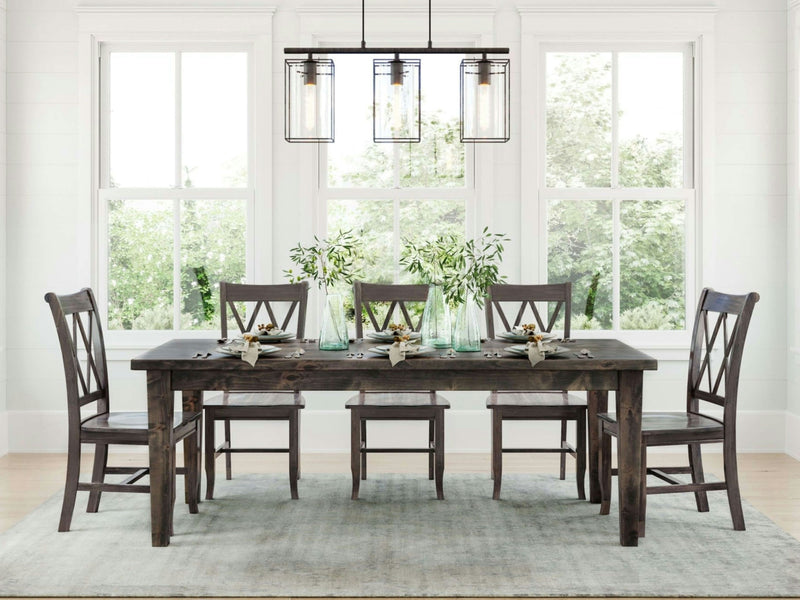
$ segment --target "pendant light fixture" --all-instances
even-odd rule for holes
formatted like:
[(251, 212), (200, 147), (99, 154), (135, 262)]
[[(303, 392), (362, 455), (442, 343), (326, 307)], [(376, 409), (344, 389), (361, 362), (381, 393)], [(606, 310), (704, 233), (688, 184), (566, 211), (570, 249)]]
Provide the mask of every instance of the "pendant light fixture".
[(505, 59), (487, 59), (485, 53), (481, 59), (465, 59), (461, 61), (460, 112), (460, 138), (462, 142), (507, 142), (510, 138), (510, 113), (509, 94), (510, 90), (509, 61)]
[(290, 142), (334, 142), (334, 65), (332, 60), (314, 59), (309, 52), (306, 59), (286, 59), (285, 67), (285, 139)]
[(284, 48), (286, 55), (303, 54), (307, 59), (286, 59), (285, 137), (288, 142), (334, 142), (334, 65), (332, 59), (315, 59), (313, 55), (354, 54), (394, 55), (389, 59), (374, 59), (373, 64), (373, 141), (378, 142), (419, 142), (421, 138), (421, 60), (401, 58), (401, 54), (447, 54), (478, 55), (482, 58), (466, 58), (461, 62), (460, 89), (460, 138), (462, 142), (507, 142), (510, 138), (509, 59), (487, 59), (488, 55), (509, 53), (509, 48), (491, 47), (434, 48), (431, 39), (431, 0), (427, 3), (429, 32), (427, 47), (367, 48), (364, 35), (365, 7), (362, 0), (362, 36), (360, 48), (324, 47)]

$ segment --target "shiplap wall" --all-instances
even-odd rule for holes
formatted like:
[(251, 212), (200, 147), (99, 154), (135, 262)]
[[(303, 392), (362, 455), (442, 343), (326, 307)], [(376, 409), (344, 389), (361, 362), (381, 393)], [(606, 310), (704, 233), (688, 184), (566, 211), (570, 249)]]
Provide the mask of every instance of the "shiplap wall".
[[(11, 451), (64, 450), (63, 380), (52, 322), (42, 298), (46, 291), (68, 292), (90, 283), (90, 243), (84, 234), (88, 228), (76, 214), (86, 214), (88, 199), (78, 195), (78, 25), (74, 0), (8, 0), (8, 198), (7, 247), (13, 249), (7, 262), (7, 285), (14, 293), (7, 303), (7, 403)], [(787, 320), (786, 151), (787, 127), (786, 0), (720, 0), (716, 32), (714, 87), (715, 154), (713, 199), (715, 219), (703, 225), (702, 284), (737, 293), (756, 289), (761, 295), (742, 375), (742, 449), (783, 451), (787, 401)], [(282, 224), (272, 243), (274, 280), (280, 280), (280, 267), (289, 246), (310, 233), (314, 220), (305, 171), (296, 167), (309, 157), (308, 148), (286, 145), (282, 138), (282, 47), (296, 42), (301, 34), (294, 7), (303, 4), (295, 0), (276, 0), (273, 70), (274, 220)], [(522, 173), (518, 138), (493, 151), (494, 181), (484, 200), (496, 231), (520, 232), (520, 181)], [(346, 393), (313, 394), (304, 422), (305, 450), (347, 449), (347, 416), (341, 408)], [(448, 415), (448, 450), (488, 449), (488, 423), (481, 393), (455, 396), (456, 406)], [(645, 376), (645, 400), (647, 409), (680, 409), (687, 365), (683, 360), (662, 360), (658, 372)], [(117, 409), (142, 408), (145, 394), (144, 374), (130, 372), (127, 351), (117, 350), (110, 368)], [(487, 0), (482, 6), (496, 6), (494, 42), (512, 47), (512, 64), (519, 68), (519, 18), (513, 1)], [(511, 245), (506, 268), (513, 282), (523, 260), (517, 245)], [(515, 120), (524, 106), (517, 85), (512, 87)], [(669, 5), (669, 1), (628, 0), (617, 5)], [(341, 6), (347, 3), (320, 1), (316, 4)]]
[[(6, 5), (5, 0), (0, 0), (0, 80), (2, 84), (0, 88), (0, 238), (0, 297), (0, 315), (6, 315), (6, 265), (7, 261), (6, 210), (6, 165), (7, 161), (6, 142), (6, 65), (7, 61), (6, 42)], [(0, 325), (0, 456), (8, 452), (8, 428), (6, 406), (6, 386), (7, 382), (6, 363), (7, 328)]]
[(787, 279), (789, 288), (787, 298), (787, 328), (789, 349), (787, 371), (787, 421), (786, 428), (787, 452), (800, 460), (800, 317), (797, 312), (800, 308), (800, 165), (798, 161), (800, 157), (800, 136), (798, 136), (798, 114), (800, 110), (800, 72), (798, 65), (800, 54), (800, 0), (788, 0), (789, 12), (787, 22), (788, 50), (787, 79), (788, 86), (787, 137), (788, 200), (787, 222), (788, 226), (787, 243), (787, 256), (788, 260)]

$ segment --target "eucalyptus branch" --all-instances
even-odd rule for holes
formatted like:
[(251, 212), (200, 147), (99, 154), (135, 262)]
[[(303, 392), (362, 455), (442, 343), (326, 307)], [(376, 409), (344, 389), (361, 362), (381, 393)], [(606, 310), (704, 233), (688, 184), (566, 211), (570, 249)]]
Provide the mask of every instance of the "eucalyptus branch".
[(304, 246), (300, 243), (290, 250), (290, 259), (299, 268), (299, 272), (289, 269), (284, 270), (285, 277), (292, 283), (296, 283), (307, 280), (314, 280), (321, 289), (327, 294), (329, 288), (340, 282), (351, 284), (360, 274), (360, 269), (356, 264), (361, 255), (361, 250), (358, 245), (356, 235), (350, 230), (338, 233), (327, 239), (320, 239), (314, 235), (314, 243), (308, 246)]

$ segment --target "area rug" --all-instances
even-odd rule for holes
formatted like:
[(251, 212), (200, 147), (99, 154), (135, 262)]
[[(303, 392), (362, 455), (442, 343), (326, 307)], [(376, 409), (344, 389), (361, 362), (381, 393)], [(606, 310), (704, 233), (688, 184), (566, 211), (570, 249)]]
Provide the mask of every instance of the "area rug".
[(491, 501), (491, 479), (482, 475), (445, 475), (445, 501), (436, 501), (433, 483), (422, 476), (378, 474), (361, 484), (361, 500), (351, 502), (349, 476), (305, 474), (300, 483), (300, 500), (290, 501), (287, 478), (270, 475), (241, 475), (231, 481), (217, 480), (217, 499), (202, 502), (199, 514), (191, 516), (183, 503), (177, 504), (171, 546), (162, 549), (150, 547), (148, 496), (105, 493), (98, 514), (84, 513), (86, 494), (80, 494), (71, 533), (56, 533), (61, 497), (57, 494), (0, 537), (0, 594), (8, 596), (683, 596), (800, 596), (800, 544), (753, 508), (745, 505), (746, 532), (733, 532), (724, 493), (710, 493), (711, 512), (697, 513), (691, 493), (649, 498), (647, 536), (633, 549), (618, 546), (618, 516), (598, 516), (598, 506), (575, 499), (574, 483), (546, 475), (508, 475), (503, 478), (502, 501)]

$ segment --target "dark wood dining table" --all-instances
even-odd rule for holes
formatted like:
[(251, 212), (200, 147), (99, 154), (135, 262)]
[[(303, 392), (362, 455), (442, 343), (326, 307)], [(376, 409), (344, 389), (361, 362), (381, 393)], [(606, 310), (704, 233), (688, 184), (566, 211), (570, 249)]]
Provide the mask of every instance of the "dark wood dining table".
[[(260, 358), (253, 367), (241, 359), (215, 352), (220, 343), (212, 339), (173, 339), (131, 360), (131, 369), (147, 371), (147, 401), (149, 436), (151, 526), (152, 546), (169, 546), (175, 497), (174, 485), (175, 447), (172, 440), (175, 391), (182, 391), (183, 411), (202, 411), (204, 390), (240, 391), (247, 390), (346, 390), (395, 391), (428, 389), (441, 391), (492, 390), (586, 390), (588, 399), (590, 502), (600, 503), (599, 462), (600, 442), (596, 414), (608, 410), (608, 391), (616, 391), (616, 413), (621, 428), (617, 441), (618, 470), (619, 538), (622, 546), (638, 546), (641, 447), (642, 383), (644, 370), (657, 370), (657, 360), (617, 340), (611, 339), (574, 340), (560, 344), (569, 351), (548, 358), (532, 367), (528, 359), (504, 351), (510, 342), (487, 341), (480, 352), (460, 353), (444, 358), (445, 350), (408, 359), (392, 367), (388, 358), (368, 352), (377, 342), (367, 340), (352, 342), (347, 351), (320, 351), (314, 341), (296, 341), (279, 344), (280, 351)], [(183, 452), (198, 452), (199, 444), (186, 440)], [(587, 349), (594, 358), (578, 358), (581, 349)], [(286, 356), (298, 348), (306, 352), (297, 358)], [(491, 487), (487, 487), (487, 502), (491, 502)], [(210, 352), (207, 358), (194, 357)], [(354, 358), (360, 351), (364, 358)]]

